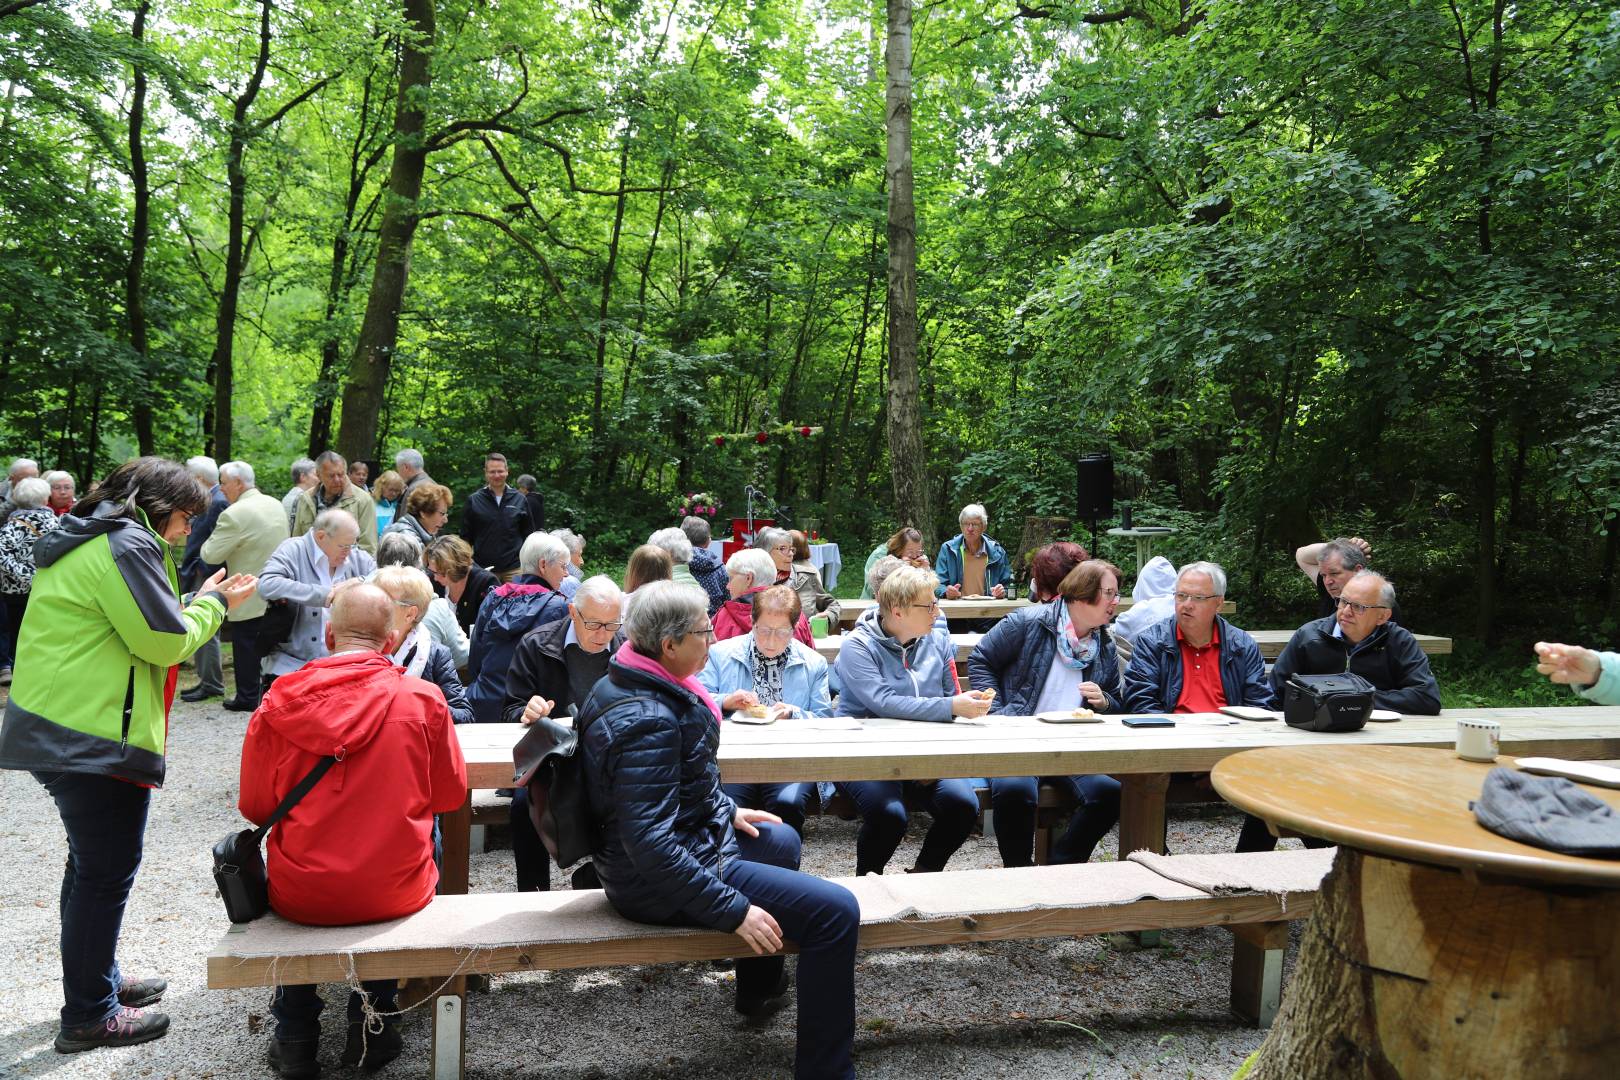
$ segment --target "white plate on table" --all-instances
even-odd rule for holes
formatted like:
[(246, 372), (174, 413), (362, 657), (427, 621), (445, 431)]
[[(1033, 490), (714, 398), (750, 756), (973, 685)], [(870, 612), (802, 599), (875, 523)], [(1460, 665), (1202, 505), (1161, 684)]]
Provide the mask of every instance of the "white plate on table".
[(1541, 757), (1516, 758), (1516, 765), (1523, 771), (1538, 775), (1561, 777), (1580, 783), (1620, 790), (1620, 769), (1587, 762)]
[(1377, 709), (1373, 709), (1369, 716), (1369, 721), (1382, 723), (1389, 722), (1394, 722), (1402, 720), (1402, 715), (1394, 711)]
[(1083, 718), (1075, 717), (1070, 710), (1051, 710), (1035, 714), (1038, 719), (1046, 723), (1069, 724), (1102, 723), (1104, 718), (1094, 712), (1092, 716)]

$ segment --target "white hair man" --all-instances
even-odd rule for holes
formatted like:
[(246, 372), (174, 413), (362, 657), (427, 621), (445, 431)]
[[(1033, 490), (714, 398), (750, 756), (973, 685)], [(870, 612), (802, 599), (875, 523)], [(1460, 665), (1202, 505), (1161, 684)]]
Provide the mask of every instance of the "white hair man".
[(424, 470), (424, 459), (420, 449), (408, 448), (397, 452), (394, 459), (395, 469), (406, 483), (406, 494), (420, 483), (434, 483), (433, 479)]
[(276, 548), (259, 578), (259, 594), (267, 601), (286, 600), (292, 609), (292, 625), (287, 638), (270, 653), (266, 687), (277, 678), (326, 653), (326, 631), (330, 604), (339, 586), (352, 579), (363, 579), (377, 568), (371, 555), (359, 546), (359, 524), (348, 511), (334, 507), (322, 511), (305, 534), (287, 539)]
[[(186, 469), (208, 493), (209, 501), (207, 510), (192, 523), (179, 572), (183, 587), (188, 590), (195, 590), (220, 567), (206, 561), (202, 553), (229, 501), (219, 483), (219, 469), (213, 458), (199, 455), (186, 460)], [(196, 702), (223, 695), (223, 676), (219, 642), (217, 634), (198, 649), (193, 658), (199, 682), (179, 695), (186, 702)], [(256, 598), (252, 598), (229, 614), (233, 616), (254, 603)]]
[(1201, 561), (1182, 566), (1175, 579), (1175, 615), (1140, 632), (1134, 643), (1131, 662), (1124, 679), (1126, 711), (1133, 713), (1212, 713), (1224, 706), (1272, 707), (1272, 691), (1265, 678), (1263, 658), (1253, 638), (1218, 615), (1226, 595), (1227, 581), (1223, 568), (1211, 562)]
[(31, 459), (20, 457), (12, 460), (6, 479), (0, 483), (0, 522), (9, 510), (13, 485), (21, 479), (39, 477), (39, 468), (38, 463)]
[(307, 457), (300, 457), (290, 465), (290, 475), (292, 486), (281, 500), (287, 519), (290, 532), (296, 521), (299, 500), (303, 493), (319, 483), (314, 460)]
[[(514, 653), (506, 674), (506, 691), (501, 720), (530, 726), (542, 717), (577, 715), (593, 687), (606, 673), (612, 656), (624, 642), (622, 627), (623, 593), (611, 579), (600, 575), (583, 580), (568, 606), (568, 618), (549, 623), (524, 635)], [(549, 858), (530, 817), (526, 790), (520, 789), (514, 795), (511, 820), (518, 891), (549, 891)], [(593, 872), (580, 871), (573, 876), (573, 888), (599, 888)]]
[[(257, 489), (253, 467), (244, 461), (230, 461), (218, 468), (219, 486), (228, 502), (202, 547), (201, 558), (205, 563), (226, 566), (228, 573), (261, 575), (275, 550), (290, 537), (288, 522), (279, 501)], [(261, 655), (256, 642), (268, 607), (262, 595), (256, 593), (226, 615), (232, 631), (235, 694), (223, 704), (228, 711), (252, 712), (260, 704), (262, 680)]]
[(950, 600), (967, 596), (991, 596), (998, 599), (1005, 597), (1011, 578), (1010, 564), (1004, 547), (987, 536), (988, 518), (984, 506), (976, 503), (965, 506), (959, 514), (960, 533), (941, 545), (935, 564), (935, 573), (939, 580), (936, 595)]

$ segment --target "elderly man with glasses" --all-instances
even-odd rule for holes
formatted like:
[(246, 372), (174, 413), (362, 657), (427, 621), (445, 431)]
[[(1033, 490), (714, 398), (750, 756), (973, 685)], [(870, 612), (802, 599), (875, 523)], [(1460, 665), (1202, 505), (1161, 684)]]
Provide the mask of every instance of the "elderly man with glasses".
[[(507, 669), (502, 721), (530, 725), (543, 717), (576, 715), (598, 680), (606, 674), (613, 653), (623, 644), (622, 620), (623, 594), (611, 579), (599, 575), (582, 581), (568, 605), (568, 618), (549, 622), (523, 635)], [(548, 891), (550, 887), (550, 861), (529, 814), (526, 788), (515, 790), (511, 813), (513, 851), (519, 891)], [(598, 888), (594, 873), (587, 866), (574, 874), (575, 888)]]
[(1409, 714), (1436, 715), (1441, 707), (1439, 691), (1428, 660), (1411, 633), (1394, 621), (1395, 588), (1384, 576), (1364, 569), (1353, 576), (1343, 587), (1337, 600), (1337, 614), (1312, 621), (1299, 628), (1273, 666), (1272, 683), (1279, 695), (1292, 674), (1334, 674), (1348, 671), (1365, 679), (1375, 687), (1374, 707)]
[(1216, 563), (1197, 561), (1179, 569), (1173, 595), (1175, 615), (1148, 628), (1138, 635), (1123, 684), (1128, 713), (1209, 713), (1225, 706), (1272, 707), (1273, 698), (1258, 646), (1248, 634), (1218, 615), (1226, 594), (1226, 574)]
[(294, 609), (289, 636), (269, 653), (266, 688), (281, 676), (294, 672), (308, 662), (327, 655), (326, 633), (330, 607), (341, 584), (352, 579), (363, 579), (377, 569), (373, 557), (359, 546), (361, 526), (350, 512), (334, 507), (320, 511), (308, 532), (279, 543), (259, 576), (259, 596), (272, 603), (283, 601)]

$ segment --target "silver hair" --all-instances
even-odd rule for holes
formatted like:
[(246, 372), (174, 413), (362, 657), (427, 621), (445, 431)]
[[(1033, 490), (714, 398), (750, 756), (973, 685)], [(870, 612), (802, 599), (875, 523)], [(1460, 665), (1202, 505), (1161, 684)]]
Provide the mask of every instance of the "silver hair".
[(326, 450), (317, 456), (315, 460), (317, 466), (333, 463), (338, 463), (346, 474), (349, 462), (343, 455), (333, 450)]
[(1379, 603), (1385, 607), (1393, 608), (1396, 602), (1396, 590), (1394, 584), (1381, 574), (1367, 569), (1356, 571), (1351, 580), (1370, 579), (1378, 581), (1380, 585)]
[(984, 529), (988, 530), (988, 519), (985, 507), (981, 504), (974, 503), (963, 507), (959, 514), (959, 526), (971, 520), (977, 520)]
[(754, 586), (775, 584), (777, 572), (776, 564), (767, 552), (757, 547), (744, 549), (733, 554), (725, 563), (728, 575), (750, 574)]
[(694, 516), (688, 516), (682, 520), (680, 528), (687, 537), (694, 549), (707, 548), (712, 541), (712, 532), (710, 524), (706, 519)]
[(218, 471), (220, 479), (232, 479), (240, 482), (248, 488), (254, 488), (256, 484), (256, 477), (252, 466), (242, 461), (230, 461), (220, 466)]
[(693, 555), (694, 546), (683, 530), (677, 527), (672, 527), (659, 530), (650, 535), (647, 542), (668, 552), (674, 564), (681, 565), (689, 564)]
[(51, 485), (61, 480), (66, 480), (70, 482), (74, 479), (71, 474), (63, 470), (51, 470), (44, 473), (41, 478), (47, 485)]
[(684, 639), (700, 621), (707, 621), (708, 595), (698, 586), (665, 581), (647, 583), (630, 595), (623, 629), (636, 651), (650, 658), (661, 658), (664, 641)]
[(27, 469), (31, 469), (37, 474), (39, 470), (38, 463), (32, 459), (20, 457), (13, 460), (9, 466), (8, 473), (8, 478), (15, 478), (19, 472)]
[(1222, 597), (1226, 597), (1227, 579), (1224, 569), (1217, 564), (1207, 561), (1195, 561), (1184, 566), (1179, 569), (1176, 580), (1178, 585), (1182, 577), (1190, 573), (1204, 573), (1211, 579), (1213, 595)]
[(316, 465), (312, 458), (302, 457), (294, 461), (290, 466), (291, 482), (295, 485), (299, 484), (304, 478), (316, 469)]
[(567, 528), (550, 530), (550, 534), (564, 543), (571, 555), (577, 555), (583, 548), (584, 538)]
[(416, 536), (406, 532), (387, 532), (380, 538), (376, 555), (376, 562), (379, 567), (398, 565), (419, 568), (423, 566), (423, 546)]
[(38, 477), (26, 477), (14, 482), (11, 490), (10, 499), (17, 510), (33, 509), (43, 506), (50, 496), (50, 485)]
[(218, 483), (220, 469), (212, 457), (199, 455), (189, 458), (184, 465), (188, 471), (200, 481), (210, 487)]
[(610, 578), (604, 575), (596, 575), (582, 581), (571, 600), (577, 608), (587, 601), (605, 605), (611, 605), (616, 610), (621, 609), (623, 602), (623, 594), (619, 586)]
[(424, 459), (422, 453), (415, 449), (402, 449), (395, 454), (394, 461), (396, 467), (405, 466), (418, 470), (422, 470), (424, 466)]
[(533, 532), (526, 538), (519, 552), (519, 566), (520, 572), (531, 575), (537, 574), (538, 568), (543, 562), (562, 563), (567, 561), (569, 553), (567, 546), (561, 539), (549, 533), (541, 532)]
[(779, 545), (792, 543), (791, 534), (786, 530), (774, 527), (763, 527), (756, 532), (753, 544), (754, 548), (767, 551)]
[(870, 590), (875, 598), (885, 579), (897, 569), (908, 564), (898, 557), (891, 555), (885, 555), (876, 562), (867, 578)]
[(353, 514), (346, 510), (336, 507), (330, 507), (320, 512), (314, 520), (311, 531), (322, 533), (330, 536), (336, 535), (339, 529), (352, 529), (358, 538), (359, 524)]
[(1318, 563), (1331, 554), (1337, 556), (1343, 569), (1354, 572), (1366, 569), (1370, 564), (1368, 557), (1358, 546), (1341, 537), (1325, 543), (1320, 550), (1318, 556)]

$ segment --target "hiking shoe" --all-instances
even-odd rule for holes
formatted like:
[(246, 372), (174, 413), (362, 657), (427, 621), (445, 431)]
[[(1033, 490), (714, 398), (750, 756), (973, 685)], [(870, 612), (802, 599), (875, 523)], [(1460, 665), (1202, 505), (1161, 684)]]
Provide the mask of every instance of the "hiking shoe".
[(139, 980), (122, 980), (117, 993), (119, 1003), (128, 1008), (140, 1008), (160, 1002), (167, 988), (167, 981), (161, 978), (150, 978)]
[(319, 1075), (321, 1067), (317, 1059), (318, 1039), (284, 1041), (272, 1037), (267, 1052), (267, 1061), (279, 1076), (291, 1078), (312, 1078)]
[(735, 1000), (735, 1009), (751, 1022), (758, 1023), (769, 1019), (784, 1007), (787, 994), (792, 982), (790, 973), (784, 971), (775, 988), (763, 997), (745, 997), (738, 995)]
[(353, 1022), (348, 1025), (347, 1041), (340, 1058), (342, 1064), (348, 1066), (362, 1066), (369, 1071), (379, 1069), (399, 1056), (403, 1047), (403, 1040), (396, 1024), (384, 1022), (381, 1032), (366, 1032), (364, 1022)]
[(55, 1040), (55, 1049), (62, 1054), (77, 1053), (103, 1047), (116, 1047), (136, 1045), (164, 1037), (171, 1019), (164, 1013), (120, 1006), (117, 1010), (102, 1021), (72, 1028), (61, 1028)]

